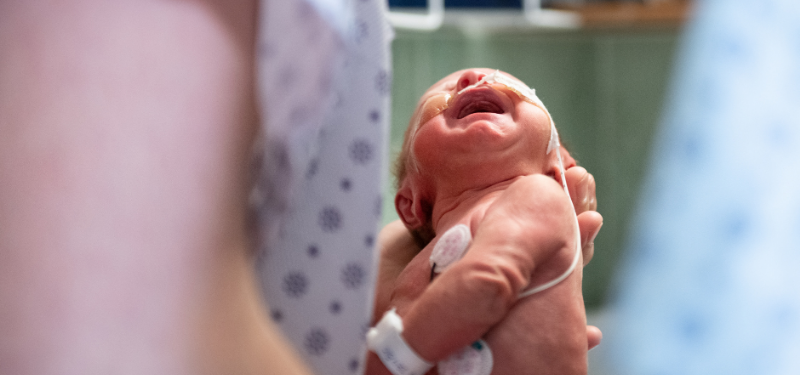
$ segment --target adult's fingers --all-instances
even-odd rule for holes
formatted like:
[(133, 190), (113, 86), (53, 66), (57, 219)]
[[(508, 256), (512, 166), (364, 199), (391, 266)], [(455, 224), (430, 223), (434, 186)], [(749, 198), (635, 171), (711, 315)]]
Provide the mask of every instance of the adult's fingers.
[(594, 177), (582, 167), (576, 166), (566, 170), (565, 175), (570, 195), (577, 214), (588, 211), (597, 211), (596, 186)]
[(594, 240), (603, 225), (603, 218), (597, 211), (587, 211), (578, 215), (578, 221), (581, 237), (581, 244), (583, 256), (583, 265), (587, 265), (593, 256), (594, 250)]
[(586, 330), (587, 328), (587, 333), (588, 349), (590, 350), (599, 345), (602, 339), (602, 333), (599, 328), (595, 326), (587, 325)]

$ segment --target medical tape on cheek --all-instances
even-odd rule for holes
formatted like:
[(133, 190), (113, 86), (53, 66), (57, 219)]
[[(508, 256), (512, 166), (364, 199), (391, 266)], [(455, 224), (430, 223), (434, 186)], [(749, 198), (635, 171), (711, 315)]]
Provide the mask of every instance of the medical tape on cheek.
[(451, 95), (448, 93), (442, 93), (429, 98), (420, 106), (420, 110), (414, 113), (412, 120), (408, 126), (413, 127), (411, 132), (408, 137), (408, 146), (403, 146), (411, 148), (408, 156), (409, 158), (409, 166), (418, 173), (419, 169), (417, 162), (416, 157), (413, 151), (413, 146), (420, 127), (448, 108), (451, 100)]
[[(548, 156), (552, 151), (556, 151), (558, 166), (561, 178), (561, 184), (567, 196), (574, 213), (575, 210), (566, 182), (564, 165), (560, 151), (560, 146), (559, 137), (552, 117), (542, 102), (535, 94), (535, 90), (519, 82), (505, 76), (497, 70), (496, 71), (483, 77), (481, 80), (459, 91), (457, 95), (462, 93), (468, 90), (485, 84), (490, 85), (497, 83), (504, 85), (525, 100), (543, 110), (547, 116), (551, 127), (551, 133), (546, 152)], [(581, 245), (580, 232), (577, 219), (577, 213), (574, 217), (576, 244), (575, 254), (569, 268), (562, 274), (556, 278), (548, 282), (528, 289), (519, 294), (519, 299), (545, 290), (556, 285), (568, 277), (575, 269), (580, 259), (581, 249)]]
[[(409, 125), (414, 127), (409, 139), (411, 144), (413, 144), (419, 130), (423, 125), (441, 113), (448, 109), (453, 100), (465, 92), (474, 88), (484, 85), (502, 84), (530, 103), (535, 105), (544, 111), (547, 115), (550, 121), (552, 130), (546, 153), (549, 154), (553, 149), (558, 147), (558, 138), (552, 118), (543, 103), (536, 95), (534, 90), (517, 81), (511, 79), (501, 74), (497, 69), (496, 71), (483, 77), (477, 82), (459, 91), (454, 95), (447, 93), (443, 93), (429, 97), (420, 107), (420, 110), (415, 113)], [(416, 168), (413, 152), (411, 152), (412, 166)]]

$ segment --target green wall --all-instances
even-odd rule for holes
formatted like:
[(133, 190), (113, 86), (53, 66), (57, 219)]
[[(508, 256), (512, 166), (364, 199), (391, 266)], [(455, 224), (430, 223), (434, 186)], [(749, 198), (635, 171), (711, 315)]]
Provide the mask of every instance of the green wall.
[[(661, 30), (577, 31), (496, 30), (487, 32), (467, 32), (454, 27), (446, 27), (434, 33), (398, 31), (393, 47), (394, 72), (391, 141), (392, 159), (400, 149), (403, 133), (419, 96), (428, 86), (455, 70), (472, 67), (498, 68), (514, 75), (534, 88), (553, 116), (563, 140), (574, 157), (596, 177), (599, 211), (604, 217), (604, 226), (596, 240), (595, 256), (584, 272), (584, 292), (587, 308), (602, 306), (613, 271), (624, 245), (632, 211), (636, 202), (655, 128), (658, 121), (679, 32), (673, 29)], [(391, 181), (384, 205), (384, 223), (397, 218), (393, 207), (394, 189)]]

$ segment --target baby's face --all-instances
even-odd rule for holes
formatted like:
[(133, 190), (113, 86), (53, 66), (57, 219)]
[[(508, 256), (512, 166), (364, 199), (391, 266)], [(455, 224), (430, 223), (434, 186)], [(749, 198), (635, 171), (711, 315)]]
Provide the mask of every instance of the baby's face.
[[(547, 173), (547, 148), (551, 133), (550, 120), (545, 111), (508, 86), (499, 83), (483, 84), (464, 90), (495, 71), (490, 69), (468, 69), (451, 74), (435, 84), (424, 93), (420, 100), (409, 127), (404, 148), (408, 162), (408, 172), (423, 176), (462, 175), (468, 173), (470, 178), (487, 179), (486, 183), (534, 173)], [(500, 72), (504, 77), (526, 86), (520, 81), (506, 73)]]

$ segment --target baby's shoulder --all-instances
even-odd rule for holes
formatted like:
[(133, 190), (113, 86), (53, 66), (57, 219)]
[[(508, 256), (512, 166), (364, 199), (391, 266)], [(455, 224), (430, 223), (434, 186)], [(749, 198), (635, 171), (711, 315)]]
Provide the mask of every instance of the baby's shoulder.
[(501, 215), (514, 215), (526, 212), (530, 215), (541, 218), (550, 218), (561, 217), (570, 219), (575, 215), (569, 197), (562, 186), (554, 178), (539, 174), (518, 177), (494, 199), (492, 205), (485, 211), (488, 213), (494, 211)]
[(549, 176), (542, 174), (533, 174), (529, 175), (521, 176), (515, 178), (504, 191), (504, 193), (513, 192), (517, 190), (552, 192), (559, 192), (563, 193), (563, 189), (557, 180)]

